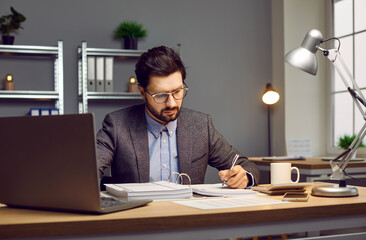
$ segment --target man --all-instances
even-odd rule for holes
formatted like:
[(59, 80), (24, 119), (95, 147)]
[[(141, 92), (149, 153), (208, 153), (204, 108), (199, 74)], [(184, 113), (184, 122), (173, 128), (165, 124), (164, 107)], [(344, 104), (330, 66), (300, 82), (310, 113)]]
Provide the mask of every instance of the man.
[(188, 87), (184, 82), (186, 75), (186, 70), (180, 58), (172, 49), (162, 46), (151, 49), (142, 55), (136, 64), (135, 71), (138, 83), (138, 87), (145, 104), (134, 106), (111, 113), (106, 116), (102, 127), (97, 135), (97, 153), (99, 169), (101, 176), (105, 167), (111, 167), (112, 176), (108, 182), (120, 183), (157, 181), (168, 180), (171, 173), (175, 172), (186, 173), (190, 177), (192, 184), (203, 184), (208, 164), (218, 169), (220, 178), (231, 188), (244, 188), (252, 186), (259, 181), (259, 172), (254, 163), (248, 161), (246, 157), (240, 156), (234, 167), (230, 170), (234, 156), (239, 153), (234, 149), (214, 127), (210, 116), (190, 109), (182, 108), (183, 98), (187, 95)]

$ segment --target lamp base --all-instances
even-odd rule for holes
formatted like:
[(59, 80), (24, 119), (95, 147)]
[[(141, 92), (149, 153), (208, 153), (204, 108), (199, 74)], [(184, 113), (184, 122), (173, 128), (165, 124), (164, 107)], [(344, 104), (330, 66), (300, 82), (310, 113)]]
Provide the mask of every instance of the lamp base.
[(315, 196), (326, 197), (349, 197), (358, 196), (358, 191), (356, 187), (350, 186), (341, 187), (338, 185), (319, 185), (312, 188), (311, 195)]

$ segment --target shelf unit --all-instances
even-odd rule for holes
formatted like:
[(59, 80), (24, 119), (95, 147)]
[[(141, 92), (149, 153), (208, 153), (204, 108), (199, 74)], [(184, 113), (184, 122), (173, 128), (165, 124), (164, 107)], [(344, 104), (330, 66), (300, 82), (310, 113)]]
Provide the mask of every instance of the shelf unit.
[(115, 100), (138, 99), (142, 99), (139, 93), (121, 92), (95, 92), (87, 91), (87, 71), (88, 73), (87, 64), (87, 57), (90, 56), (120, 57), (133, 57), (137, 58), (145, 51), (139, 50), (114, 49), (100, 48), (87, 48), (87, 42), (83, 41), (78, 49), (78, 85), (79, 93), (78, 91), (79, 99), (79, 113), (88, 113), (88, 100)]
[(21, 45), (4, 45), (0, 44), (0, 55), (6, 57), (6, 55), (15, 56), (50, 56), (54, 58), (54, 91), (36, 91), (16, 90), (10, 91), (4, 90), (0, 90), (0, 99), (20, 99), (47, 100), (55, 100), (55, 107), (59, 109), (59, 113), (62, 114), (64, 113), (64, 106), (63, 71), (63, 41), (58, 41), (58, 46), (43, 46)]

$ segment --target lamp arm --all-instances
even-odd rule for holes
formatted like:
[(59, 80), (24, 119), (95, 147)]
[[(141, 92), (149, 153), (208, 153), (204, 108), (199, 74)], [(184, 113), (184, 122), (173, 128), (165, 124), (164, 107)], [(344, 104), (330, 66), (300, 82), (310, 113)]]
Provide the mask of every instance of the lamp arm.
[[(332, 62), (335, 68), (352, 97), (352, 98), (363, 117), (365, 121), (366, 119), (365, 112), (361, 105), (361, 104), (366, 108), (366, 101), (360, 89), (346, 65), (342, 58), (340, 53), (338, 49), (332, 49), (328, 50), (322, 49), (318, 47), (319, 50), (323, 51), (324, 55)], [(356, 151), (364, 138), (366, 134), (366, 121), (363, 126), (347, 150), (342, 153), (334, 159), (330, 161), (330, 164), (333, 172), (331, 176), (332, 179), (337, 179), (344, 180), (344, 171), (348, 163)]]
[(353, 96), (352, 97), (356, 99), (366, 107), (366, 103), (362, 98), (357, 95), (357, 94), (353, 89), (349, 88), (348, 89), (349, 93)]
[(331, 179), (343, 180), (344, 178), (344, 171), (349, 161), (357, 150), (362, 141), (366, 135), (366, 121), (363, 126), (353, 141), (350, 145), (348, 149), (347, 149), (334, 159), (330, 160), (330, 165), (332, 170)]
[[(343, 82), (350, 93), (352, 95), (353, 99), (362, 115), (365, 119), (365, 112), (359, 103), (360, 101), (364, 106), (366, 102), (366, 100), (358, 85), (347, 67), (340, 53), (337, 49), (325, 50), (321, 49), (325, 55), (325, 53), (327, 54), (327, 58), (332, 62), (336, 70), (340, 76)], [(348, 78), (348, 82), (347, 80), (345, 76), (345, 74)], [(349, 85), (352, 84), (352, 87)]]

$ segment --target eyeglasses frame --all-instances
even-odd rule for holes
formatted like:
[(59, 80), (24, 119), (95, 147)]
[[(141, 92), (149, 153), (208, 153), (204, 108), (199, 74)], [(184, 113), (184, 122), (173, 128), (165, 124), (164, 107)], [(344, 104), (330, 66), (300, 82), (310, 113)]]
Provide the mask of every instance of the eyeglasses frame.
[[(188, 87), (185, 82), (184, 84), (183, 82), (184, 86), (184, 87), (174, 90), (176, 91), (168, 92), (161, 92), (153, 94), (151, 94), (145, 87), (144, 89), (154, 100), (157, 104), (162, 104), (167, 102), (169, 98), (169, 95), (164, 102), (158, 103), (155, 98), (155, 96), (159, 95), (160, 94), (165, 94), (172, 95), (175, 100), (180, 100), (184, 99), (188, 92)], [(175, 93), (181, 90), (184, 89), (186, 91), (184, 96), (182, 97), (184, 98), (178, 99), (174, 96), (174, 92)]]

